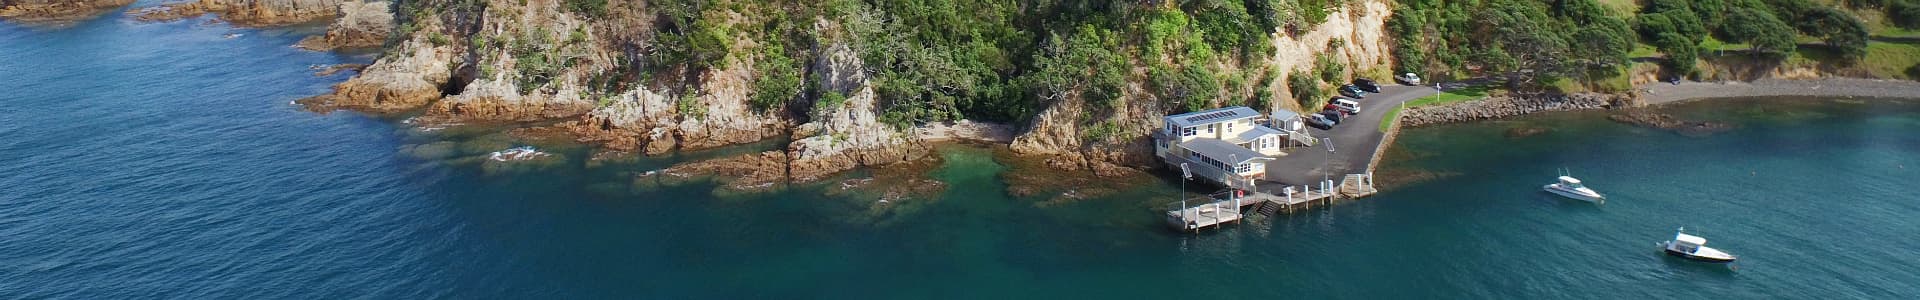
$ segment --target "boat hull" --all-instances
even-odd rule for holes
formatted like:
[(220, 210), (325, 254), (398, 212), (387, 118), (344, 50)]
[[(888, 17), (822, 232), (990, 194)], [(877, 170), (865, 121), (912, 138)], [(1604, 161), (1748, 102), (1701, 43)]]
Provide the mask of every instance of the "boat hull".
[(1669, 248), (1664, 250), (1664, 252), (1669, 255), (1686, 259), (1697, 261), (1713, 263), (1729, 263), (1734, 261), (1734, 258), (1728, 257), (1723, 258), (1721, 257), (1698, 256)]
[(1567, 198), (1589, 202), (1598, 203), (1604, 203), (1605, 199), (1603, 197), (1595, 195), (1588, 195), (1566, 190), (1552, 184), (1543, 187), (1544, 191)]

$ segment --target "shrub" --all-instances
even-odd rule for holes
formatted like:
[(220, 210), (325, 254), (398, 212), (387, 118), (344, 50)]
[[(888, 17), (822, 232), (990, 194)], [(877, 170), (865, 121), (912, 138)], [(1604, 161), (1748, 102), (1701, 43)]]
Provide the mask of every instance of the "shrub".
[(1319, 81), (1306, 72), (1294, 72), (1288, 75), (1289, 88), (1292, 95), (1301, 106), (1310, 110), (1318, 103), (1319, 99), (1325, 97), (1325, 91), (1321, 89)]
[(762, 46), (761, 55), (754, 65), (759, 75), (756, 80), (753, 95), (749, 102), (756, 109), (765, 111), (780, 107), (799, 93), (801, 82), (801, 73), (794, 60), (788, 57), (783, 46), (775, 40)]

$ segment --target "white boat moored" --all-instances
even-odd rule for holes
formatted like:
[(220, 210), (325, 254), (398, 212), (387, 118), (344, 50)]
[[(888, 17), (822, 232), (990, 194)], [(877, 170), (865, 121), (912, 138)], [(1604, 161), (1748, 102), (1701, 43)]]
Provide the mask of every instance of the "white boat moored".
[(1556, 183), (1545, 185), (1542, 189), (1548, 192), (1572, 199), (1604, 204), (1605, 197), (1593, 190), (1584, 186), (1581, 181), (1570, 176), (1559, 176)]
[(1683, 233), (1685, 228), (1681, 228), (1673, 240), (1663, 243), (1664, 252), (1671, 255), (1692, 260), (1717, 263), (1724, 263), (1733, 262), (1736, 258), (1735, 256), (1716, 249), (1705, 246), (1707, 240), (1701, 237)]

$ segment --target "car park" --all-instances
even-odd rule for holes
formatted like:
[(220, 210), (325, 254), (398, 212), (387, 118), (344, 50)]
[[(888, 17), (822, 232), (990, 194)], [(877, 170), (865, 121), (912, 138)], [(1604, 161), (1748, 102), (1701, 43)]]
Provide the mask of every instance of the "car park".
[(1370, 79), (1364, 78), (1357, 78), (1353, 80), (1352, 84), (1359, 88), (1360, 90), (1371, 93), (1380, 93), (1381, 91), (1380, 86), (1374, 81)]

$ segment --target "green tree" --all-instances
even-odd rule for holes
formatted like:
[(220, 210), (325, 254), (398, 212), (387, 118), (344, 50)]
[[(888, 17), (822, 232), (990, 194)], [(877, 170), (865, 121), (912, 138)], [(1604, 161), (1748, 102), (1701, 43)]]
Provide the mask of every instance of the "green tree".
[(1684, 75), (1690, 75), (1694, 73), (1698, 56), (1697, 42), (1676, 32), (1665, 32), (1654, 39), (1654, 46), (1668, 55), (1663, 65), (1671, 70), (1673, 74)]
[(1731, 10), (1726, 19), (1728, 21), (1722, 29), (1728, 41), (1751, 44), (1754, 53), (1763, 57), (1775, 59), (1783, 59), (1795, 51), (1796, 44), (1793, 39), (1793, 28), (1769, 13), (1751, 8), (1736, 8)]
[(1892, 3), (1887, 10), (1887, 14), (1890, 20), (1898, 27), (1909, 29), (1920, 29), (1920, 0), (1900, 0)]

